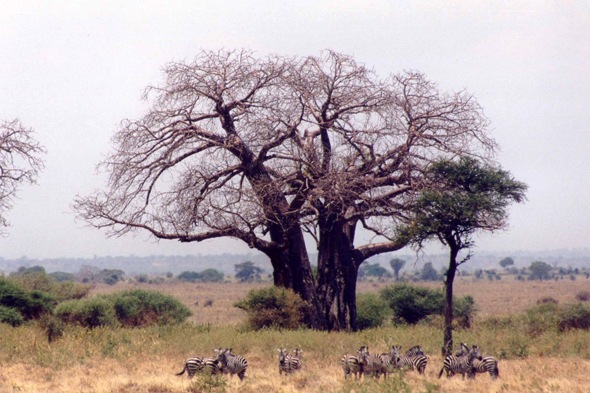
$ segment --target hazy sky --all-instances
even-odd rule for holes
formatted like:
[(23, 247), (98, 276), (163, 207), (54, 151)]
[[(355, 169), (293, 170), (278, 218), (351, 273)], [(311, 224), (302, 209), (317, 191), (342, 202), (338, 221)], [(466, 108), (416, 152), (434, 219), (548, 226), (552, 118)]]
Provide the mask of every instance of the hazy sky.
[(445, 90), (467, 89), (475, 95), (492, 122), (493, 136), (502, 147), (498, 159), (507, 170), (529, 185), (528, 203), (512, 207), (510, 231), (478, 239), (478, 250), (503, 251), (524, 249), (537, 250), (590, 247), (590, 55), (590, 3), (586, 1), (367, 1), (119, 1), (22, 1), (0, 0), (0, 119), (20, 119), (25, 126), (35, 128), (37, 139), (47, 148), (46, 167), (37, 186), (22, 188), (15, 208), (7, 215), (12, 225), (6, 238), (0, 238), (0, 258), (89, 257), (97, 255), (201, 254), (249, 250), (239, 243), (226, 240), (187, 244), (169, 241), (157, 243), (144, 234), (117, 239), (106, 239), (104, 233), (77, 222), (70, 208), (73, 198), (104, 185), (104, 179), (95, 174), (95, 166), (110, 148), (110, 139), (122, 118), (137, 118), (147, 109), (140, 97), (143, 87), (162, 81), (161, 68), (171, 60), (192, 59), (199, 49), (250, 48), (262, 56), (272, 53), (287, 55), (318, 55), (323, 48), (350, 54), (383, 75), (404, 70), (420, 70)]

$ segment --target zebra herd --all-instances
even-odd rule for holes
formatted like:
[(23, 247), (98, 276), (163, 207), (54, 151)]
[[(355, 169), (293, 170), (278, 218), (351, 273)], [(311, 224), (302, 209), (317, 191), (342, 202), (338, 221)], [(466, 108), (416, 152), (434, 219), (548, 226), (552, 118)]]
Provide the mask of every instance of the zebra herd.
[(420, 374), (424, 374), (428, 359), (418, 345), (410, 349), (403, 355), (401, 355), (401, 346), (392, 346), (391, 352), (379, 354), (370, 354), (368, 346), (362, 346), (357, 352), (357, 356), (350, 354), (345, 354), (342, 359), (342, 367), (345, 378), (354, 375), (355, 379), (368, 375), (378, 379), (382, 375), (387, 379), (387, 374), (393, 372), (393, 370), (405, 368), (411, 370), (417, 370)]
[[(399, 369), (415, 370), (423, 375), (428, 362), (428, 358), (419, 346), (412, 347), (405, 354), (401, 355), (401, 346), (393, 345), (390, 352), (378, 354), (370, 354), (368, 346), (363, 346), (357, 350), (357, 355), (345, 354), (342, 359), (342, 367), (345, 379), (354, 375), (355, 380), (367, 375), (379, 379), (382, 374), (387, 379), (387, 374)], [(470, 350), (466, 343), (461, 343), (461, 349), (454, 355), (449, 353), (443, 361), (443, 367), (438, 375), (440, 379), (444, 372), (449, 378), (456, 374), (460, 374), (474, 379), (477, 373), (489, 373), (493, 380), (499, 376), (497, 360), (492, 356), (482, 356), (478, 347), (474, 345)], [(197, 373), (204, 372), (213, 375), (229, 373), (231, 376), (236, 375), (243, 381), (248, 364), (243, 356), (233, 354), (231, 349), (220, 348), (215, 350), (216, 357), (192, 357), (186, 360), (183, 370), (175, 375), (181, 376), (186, 372), (190, 379)], [(279, 350), (279, 359), (278, 366), (280, 375), (302, 370), (302, 349), (294, 349), (292, 355), (284, 348)]]

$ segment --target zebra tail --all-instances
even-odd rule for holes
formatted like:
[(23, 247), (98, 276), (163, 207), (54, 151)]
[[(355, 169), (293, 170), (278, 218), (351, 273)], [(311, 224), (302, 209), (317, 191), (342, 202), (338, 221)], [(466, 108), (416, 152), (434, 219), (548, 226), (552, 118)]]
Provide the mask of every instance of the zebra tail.
[(441, 370), (438, 376), (439, 380), (441, 378), (444, 371), (444, 365), (442, 369), (441, 367)]
[(185, 363), (185, 366), (181, 372), (174, 375), (179, 376), (183, 375), (187, 368)]

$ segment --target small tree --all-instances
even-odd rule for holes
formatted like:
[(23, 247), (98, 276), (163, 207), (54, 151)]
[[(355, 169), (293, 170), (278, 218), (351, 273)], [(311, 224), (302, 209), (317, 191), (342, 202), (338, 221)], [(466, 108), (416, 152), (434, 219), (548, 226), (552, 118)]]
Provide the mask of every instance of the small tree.
[(508, 172), (485, 165), (471, 158), (463, 157), (456, 161), (445, 160), (434, 163), (428, 170), (432, 187), (422, 193), (421, 197), (416, 201), (414, 221), (408, 232), (415, 245), (420, 248), (426, 241), (437, 239), (450, 249), (449, 264), (444, 283), (446, 292), (445, 315), (444, 351), (452, 350), (453, 294), (453, 284), (458, 266), (468, 261), (471, 254), (459, 261), (457, 260), (460, 250), (470, 249), (473, 245), (472, 235), (477, 232), (498, 230), (506, 228), (508, 217), (507, 207), (512, 203), (524, 201), (527, 186), (523, 183), (515, 180)]
[(499, 262), (500, 266), (505, 269), (506, 268), (514, 265), (514, 261), (513, 258), (509, 257), (506, 257)]
[(398, 258), (393, 258), (395, 259), (390, 260), (390, 265), (392, 269), (394, 272), (395, 280), (398, 281), (399, 277), (399, 273), (401, 269), (405, 266), (406, 261), (402, 259)]
[(541, 280), (550, 278), (549, 272), (553, 269), (550, 265), (544, 262), (540, 261), (536, 261), (531, 263), (528, 269), (531, 272), (530, 279), (536, 279)]
[(260, 279), (260, 275), (263, 271), (263, 269), (254, 265), (254, 263), (250, 261), (239, 263), (233, 266), (237, 274), (234, 276), (242, 282), (251, 282), (255, 279)]
[(365, 264), (361, 265), (361, 267), (359, 271), (359, 277), (364, 277), (368, 276), (377, 277), (381, 278), (387, 276), (388, 273), (386, 269), (382, 267), (377, 263), (373, 264)]
[(432, 262), (426, 262), (423, 267), (420, 275), (420, 279), (424, 281), (437, 281), (441, 278), (440, 277), (438, 273), (434, 268), (432, 264)]

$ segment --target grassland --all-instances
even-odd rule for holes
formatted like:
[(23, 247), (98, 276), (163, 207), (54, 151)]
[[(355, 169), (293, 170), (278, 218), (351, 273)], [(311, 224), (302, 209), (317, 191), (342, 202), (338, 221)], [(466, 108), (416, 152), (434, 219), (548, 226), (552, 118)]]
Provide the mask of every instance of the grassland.
[[(532, 338), (511, 316), (534, 305), (539, 298), (550, 296), (561, 302), (574, 302), (576, 293), (588, 288), (589, 282), (585, 280), (550, 282), (474, 281), (461, 277), (456, 288), (457, 294), (472, 294), (481, 311), (472, 329), (455, 331), (455, 340), (479, 344), (484, 351), (500, 358), (500, 378), (493, 382), (488, 375), (479, 375), (476, 381), (464, 381), (459, 377), (437, 379), (442, 363), (440, 352), (442, 333), (439, 321), (417, 326), (388, 326), (356, 333), (307, 331), (249, 331), (243, 327), (244, 313), (232, 307), (233, 302), (246, 294), (248, 290), (264, 284), (195, 284), (165, 283), (160, 285), (138, 284), (119, 284), (115, 286), (97, 286), (93, 293), (103, 293), (137, 286), (174, 295), (191, 308), (194, 314), (189, 323), (179, 326), (138, 329), (109, 328), (89, 330), (69, 327), (64, 337), (48, 345), (43, 330), (34, 325), (15, 328), (0, 323), (0, 392), (190, 392), (205, 391), (252, 392), (328, 392), (429, 391), (456, 392), (537, 391), (590, 392), (590, 331), (573, 331), (563, 334), (548, 332)], [(430, 358), (425, 377), (411, 372), (390, 377), (387, 381), (344, 381), (339, 361), (343, 353), (352, 352), (361, 345), (369, 345), (374, 351), (383, 352), (392, 344), (402, 345), (404, 349), (420, 343)], [(181, 370), (185, 359), (193, 355), (212, 355), (215, 347), (233, 347), (234, 351), (247, 357), (249, 364), (246, 381), (241, 382), (236, 378), (196, 378), (191, 380), (173, 375)], [(278, 375), (276, 347), (304, 348), (304, 369), (300, 374), (284, 377)], [(360, 283), (359, 291), (378, 291), (385, 283)], [(206, 299), (213, 299), (212, 307), (202, 307)]]

